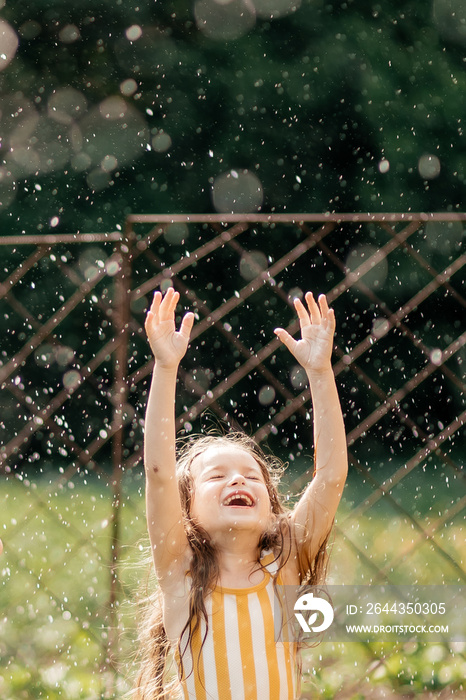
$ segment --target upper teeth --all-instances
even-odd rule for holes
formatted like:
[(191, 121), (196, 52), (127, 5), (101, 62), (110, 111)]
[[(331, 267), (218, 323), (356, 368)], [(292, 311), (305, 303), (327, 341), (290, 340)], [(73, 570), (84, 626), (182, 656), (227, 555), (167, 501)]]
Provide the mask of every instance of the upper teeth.
[(239, 499), (245, 502), (246, 505), (251, 506), (253, 505), (253, 502), (251, 498), (245, 494), (239, 494), (237, 493), (230, 496), (224, 501), (224, 505), (228, 506), (233, 500), (237, 500)]

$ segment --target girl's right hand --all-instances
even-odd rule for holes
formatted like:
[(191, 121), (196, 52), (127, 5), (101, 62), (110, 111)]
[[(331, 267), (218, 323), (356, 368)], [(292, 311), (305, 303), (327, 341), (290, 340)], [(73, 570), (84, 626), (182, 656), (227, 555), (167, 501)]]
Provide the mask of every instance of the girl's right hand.
[(185, 354), (188, 346), (190, 334), (194, 321), (194, 313), (188, 312), (183, 318), (178, 333), (175, 327), (175, 310), (180, 297), (179, 293), (170, 287), (164, 296), (159, 291), (155, 292), (151, 307), (146, 316), (145, 328), (150, 346), (158, 366), (167, 369), (176, 369), (180, 361)]

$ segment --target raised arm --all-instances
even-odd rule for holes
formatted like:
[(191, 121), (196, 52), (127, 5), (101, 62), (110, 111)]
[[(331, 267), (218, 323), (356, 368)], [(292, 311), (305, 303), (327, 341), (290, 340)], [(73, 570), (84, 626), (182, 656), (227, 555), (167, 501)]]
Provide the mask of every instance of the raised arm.
[(191, 312), (184, 316), (178, 333), (175, 327), (175, 311), (179, 298), (179, 293), (170, 288), (162, 299), (161, 292), (155, 292), (152, 304), (146, 318), (145, 327), (149, 342), (155, 361), (145, 418), (144, 443), (144, 459), (146, 478), (146, 512), (148, 529), (157, 576), (161, 585), (174, 573), (177, 567), (183, 568), (188, 550), (188, 545), (184, 529), (176, 473), (175, 448), (175, 395), (178, 366), (187, 349), (194, 318)]
[(310, 291), (305, 296), (307, 307), (297, 298), (294, 303), (299, 319), (301, 331), (301, 340), (296, 340), (284, 329), (279, 328), (274, 331), (305, 370), (309, 381), (313, 407), (314, 425), (315, 471), (314, 476), (295, 508), (292, 517), (294, 523), (298, 546), (309, 561), (313, 560), (330, 530), (342, 493), (347, 474), (347, 456), (345, 431), (341, 408), (331, 363), (331, 359), (335, 322), (333, 309), (329, 309), (325, 296), (320, 294), (318, 305)]

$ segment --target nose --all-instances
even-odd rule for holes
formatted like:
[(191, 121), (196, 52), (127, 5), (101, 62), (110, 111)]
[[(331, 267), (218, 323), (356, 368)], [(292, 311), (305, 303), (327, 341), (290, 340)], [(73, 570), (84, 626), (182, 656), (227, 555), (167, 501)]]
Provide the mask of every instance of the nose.
[(232, 475), (229, 481), (229, 485), (233, 485), (231, 486), (242, 484), (243, 486), (246, 482), (245, 478), (242, 474), (238, 473)]

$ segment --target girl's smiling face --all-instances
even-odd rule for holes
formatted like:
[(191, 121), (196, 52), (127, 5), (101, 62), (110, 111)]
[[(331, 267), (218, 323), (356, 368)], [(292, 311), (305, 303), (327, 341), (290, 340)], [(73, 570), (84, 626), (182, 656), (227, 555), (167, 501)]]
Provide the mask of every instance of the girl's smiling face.
[(260, 465), (250, 453), (240, 447), (225, 445), (211, 446), (193, 460), (191, 471), (194, 487), (191, 502), (190, 515), (215, 539), (215, 533), (242, 529), (248, 529), (258, 537), (267, 530), (271, 523), (272, 511), (268, 491)]

